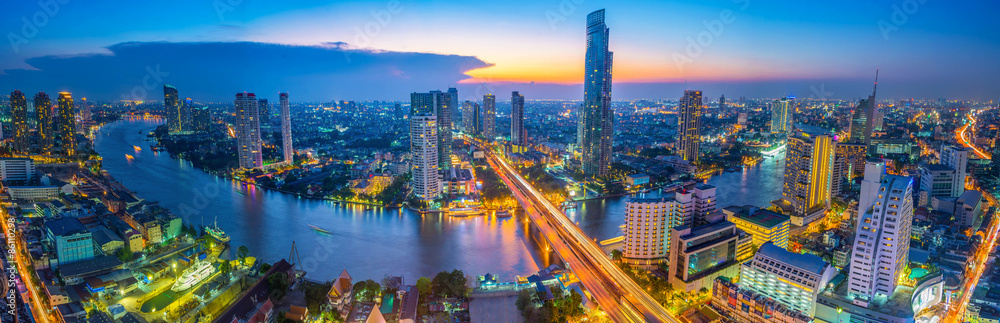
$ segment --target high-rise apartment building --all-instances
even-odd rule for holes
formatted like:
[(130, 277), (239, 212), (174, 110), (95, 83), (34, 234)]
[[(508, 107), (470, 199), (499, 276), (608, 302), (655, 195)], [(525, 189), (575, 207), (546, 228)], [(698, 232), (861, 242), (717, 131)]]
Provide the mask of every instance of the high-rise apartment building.
[(702, 183), (695, 185), (692, 191), (692, 196), (695, 203), (691, 219), (686, 223), (692, 226), (703, 224), (707, 222), (706, 218), (716, 210), (716, 187), (712, 185)]
[(512, 94), (511, 105), (512, 109), (511, 118), (511, 144), (522, 147), (527, 146), (527, 133), (524, 124), (525, 115), (524, 114), (524, 96), (517, 91), (513, 91)]
[(51, 100), (47, 94), (43, 92), (39, 92), (34, 98), (37, 121), (39, 144), (42, 154), (51, 154), (54, 144), (54, 135), (52, 117), (52, 107)]
[(786, 133), (792, 130), (793, 114), (795, 109), (793, 101), (787, 97), (779, 100), (775, 100), (772, 104), (771, 133)]
[(236, 93), (235, 104), (236, 117), (235, 128), (235, 133), (237, 138), (239, 163), (241, 169), (263, 169), (262, 148), (262, 142), (260, 132), (260, 114), (258, 108), (258, 101), (254, 93)]
[(17, 152), (26, 154), (29, 153), (30, 137), (28, 123), (28, 109), (26, 97), (21, 91), (15, 90), (10, 95), (9, 99), (10, 101), (12, 117), (11, 118), (14, 135), (12, 148)]
[(678, 108), (678, 119), (679, 125), (677, 133), (679, 137), (677, 142), (679, 155), (685, 160), (696, 164), (699, 162), (700, 146), (701, 137), (700, 137), (702, 106), (702, 91), (685, 90), (684, 95), (679, 101)]
[(784, 176), (782, 199), (774, 202), (784, 213), (792, 218), (792, 225), (803, 226), (813, 222), (823, 216), (830, 205), (832, 180), (835, 157), (835, 142), (833, 133), (829, 130), (817, 127), (804, 125), (797, 125), (793, 134), (788, 136)]
[(479, 136), (480, 134), (481, 121), (480, 116), (480, 106), (477, 102), (464, 101), (462, 109), (463, 127), (465, 133), (472, 136)]
[(866, 304), (878, 297), (890, 297), (895, 290), (899, 277), (908, 263), (908, 259), (913, 211), (912, 194), (913, 178), (880, 173), (878, 164), (869, 164), (865, 177), (864, 183), (878, 183), (878, 188), (872, 192), (873, 185), (863, 190), (862, 203), (858, 207), (865, 212), (859, 213), (848, 279), (848, 294), (854, 297), (856, 305), (860, 302)]
[(164, 97), (164, 108), (167, 128), (169, 133), (176, 133), (182, 131), (182, 114), (181, 110), (182, 108), (177, 89), (173, 86), (168, 84), (163, 85)]
[(864, 171), (868, 145), (857, 143), (845, 142), (843, 143), (837, 143), (836, 152), (837, 157), (843, 156), (848, 164), (847, 169), (850, 171), (844, 174), (849, 178), (853, 178), (862, 175)]
[(59, 134), (61, 146), (63, 153), (68, 156), (74, 156), (76, 152), (75, 116), (73, 99), (71, 93), (67, 92), (59, 92), (58, 105), (58, 114), (57, 112)]
[(260, 121), (261, 125), (269, 125), (271, 117), (272, 114), (268, 100), (268, 99), (264, 98), (260, 98), (258, 101), (258, 107), (260, 114)]
[(612, 72), (613, 53), (609, 49), (609, 29), (605, 23), (605, 10), (601, 9), (588, 14), (586, 32), (587, 46), (585, 58), (584, 103), (579, 113), (578, 134), (578, 145), (582, 151), (582, 172), (588, 176), (604, 176), (610, 171), (612, 154), (613, 140), (614, 112), (611, 106)]
[(288, 93), (279, 93), (279, 100), (281, 121), (282, 143), (283, 157), (285, 163), (290, 164), (294, 163), (294, 150), (292, 144), (292, 136), (290, 114), (290, 110), (288, 98)]
[(207, 132), (210, 130), (211, 122), (211, 114), (209, 108), (205, 106), (193, 106), (192, 109), (192, 130), (198, 132)]
[(770, 241), (760, 246), (751, 261), (742, 264), (741, 273), (741, 286), (745, 289), (775, 300), (787, 308), (791, 309), (810, 317), (814, 315), (817, 296), (837, 274), (837, 269), (817, 255), (794, 253), (775, 245)]
[(194, 117), (193, 113), (194, 105), (192, 98), (186, 98), (183, 103), (181, 110), (181, 130), (184, 132), (190, 132), (194, 131)]
[(430, 202), (437, 198), (440, 194), (441, 187), (439, 183), (438, 166), (438, 142), (438, 117), (431, 113), (417, 113), (410, 115), (410, 144), (413, 193), (420, 201)]
[(459, 122), (464, 120), (460, 118), (462, 116), (462, 112), (459, 105), (459, 100), (457, 88), (451, 86), (447, 91), (450, 99), (449, 106), (451, 109), (450, 117), (452, 122), (451, 129), (456, 131), (460, 126)]
[(968, 148), (952, 145), (944, 145), (940, 150), (940, 163), (955, 170), (955, 178), (953, 183), (951, 197), (956, 197), (961, 195), (965, 191), (965, 187), (967, 172), (968, 159), (970, 151)]
[(452, 142), (453, 142), (452, 132), (451, 109), (449, 106), (452, 101), (448, 92), (435, 91), (431, 91), (427, 93), (411, 93), (411, 115), (418, 114), (434, 114), (437, 118), (436, 126), (439, 128), (436, 130), (438, 141), (436, 146), (438, 149), (438, 158), (439, 168), (444, 169), (451, 167)]
[(488, 142), (494, 141), (496, 136), (496, 100), (495, 95), (491, 94), (484, 95), (482, 128), (481, 133), (483, 138)]

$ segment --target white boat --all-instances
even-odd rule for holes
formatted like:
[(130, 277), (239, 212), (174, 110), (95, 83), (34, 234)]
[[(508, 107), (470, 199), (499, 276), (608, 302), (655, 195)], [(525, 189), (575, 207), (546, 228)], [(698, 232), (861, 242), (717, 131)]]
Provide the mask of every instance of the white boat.
[(210, 227), (205, 228), (206, 233), (214, 238), (218, 241), (224, 243), (229, 242), (230, 238), (222, 229), (217, 226), (217, 218), (216, 222)]
[(208, 261), (200, 261), (195, 264), (184, 271), (181, 276), (176, 281), (170, 290), (177, 292), (186, 290), (199, 283), (213, 273), (215, 269)]

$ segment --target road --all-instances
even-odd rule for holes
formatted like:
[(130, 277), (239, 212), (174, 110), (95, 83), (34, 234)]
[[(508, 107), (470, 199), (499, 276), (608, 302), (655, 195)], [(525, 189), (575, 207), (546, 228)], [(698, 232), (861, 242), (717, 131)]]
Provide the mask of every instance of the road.
[[(963, 276), (967, 277), (963, 285), (963, 292), (958, 301), (953, 303), (946, 313), (944, 320), (941, 322), (950, 323), (962, 322), (964, 318), (964, 312), (972, 294), (982, 275), (987, 266), (987, 261), (991, 252), (996, 246), (997, 235), (1000, 228), (1000, 221), (995, 215), (987, 231), (987, 237), (983, 240), (983, 244), (978, 248), (970, 261), (974, 266)], [(972, 149), (978, 155), (983, 158), (990, 158), (988, 154), (977, 148), (969, 142), (969, 130), (970, 126), (974, 127), (976, 121), (971, 113), (968, 117), (970, 122), (965, 125), (957, 131), (957, 135), (959, 142)], [(984, 192), (983, 196), (986, 197), (990, 204), (994, 206), (1000, 206), (995, 196), (991, 193), (980, 190)]]
[(488, 149), (483, 149), (491, 166), (511, 189), (517, 199), (525, 209), (528, 215), (555, 250), (611, 319), (617, 322), (679, 322), (676, 318), (641, 288), (615, 264), (611, 260), (594, 241), (587, 236), (556, 207), (526, 181), (504, 160)]
[(48, 307), (43, 304), (42, 299), (47, 299), (47, 294), (41, 294), (40, 286), (35, 285), (35, 272), (33, 268), (30, 269), (25, 265), (30, 263), (30, 257), (27, 253), (28, 248), (24, 244), (16, 228), (14, 228), (14, 222), (7, 219), (11, 216), (5, 209), (0, 211), (0, 221), (2, 224), (4, 232), (12, 234), (7, 236), (8, 242), (12, 239), (15, 243), (16, 250), (14, 259), (7, 259), (14, 262), (20, 275), (22, 283), (24, 283), (29, 293), (32, 312), (37, 322), (47, 323), (50, 322)]

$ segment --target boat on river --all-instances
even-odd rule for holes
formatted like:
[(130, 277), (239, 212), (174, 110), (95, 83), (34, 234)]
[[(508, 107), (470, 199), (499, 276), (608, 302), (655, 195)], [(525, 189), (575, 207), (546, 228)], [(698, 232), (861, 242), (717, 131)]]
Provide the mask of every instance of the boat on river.
[(206, 233), (214, 238), (218, 241), (224, 243), (229, 242), (230, 238), (222, 229), (217, 226), (217, 218), (213, 226), (209, 226), (205, 228)]
[(127, 160), (132, 161), (134, 160), (134, 157), (132, 155), (126, 154), (126, 156)]
[(186, 290), (196, 285), (214, 273), (215, 269), (210, 262), (204, 261), (199, 261), (184, 271), (171, 288), (172, 291), (177, 292)]
[(308, 226), (313, 230), (319, 233), (326, 234), (331, 234), (331, 232), (329, 230), (323, 229), (314, 225), (309, 224)]

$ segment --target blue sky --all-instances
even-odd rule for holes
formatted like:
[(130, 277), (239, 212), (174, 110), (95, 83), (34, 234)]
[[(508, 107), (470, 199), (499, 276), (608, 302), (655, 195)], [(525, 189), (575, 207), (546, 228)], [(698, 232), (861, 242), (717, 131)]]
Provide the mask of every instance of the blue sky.
[[(53, 1), (41, 3), (59, 4), (53, 15), (34, 1), (10, 1), (0, 16), (0, 28), (8, 42), (0, 47), (0, 90), (46, 91), (69, 90), (100, 98), (120, 97), (143, 78), (145, 64), (171, 68), (174, 72), (165, 81), (206, 101), (228, 99), (237, 91), (269, 92), (276, 88), (301, 94), (300, 99), (403, 99), (409, 92), (443, 88), (459, 84), (460, 90), (524, 88), (528, 96), (538, 98), (575, 98), (576, 84), (582, 82), (585, 15), (605, 7), (614, 53), (615, 98), (675, 98), (683, 88), (695, 87), (720, 94), (771, 97), (793, 94), (806, 97), (811, 88), (823, 87), (837, 98), (859, 98), (869, 90), (874, 68), (881, 68), (881, 97), (1000, 98), (1000, 84), (993, 80), (999, 74), (1000, 24), (993, 16), (1000, 4), (987, 1), (964, 1), (960, 4), (932, 0), (868, 1), (775, 1), (745, 0), (671, 1), (604, 1), (582, 0), (544, 1), (267, 1), (251, 0), (185, 1)], [(260, 46), (271, 51), (289, 51), (259, 58), (254, 51), (233, 53), (234, 44), (199, 47), (217, 43), (254, 42), (294, 46)], [(160, 56), (140, 50), (157, 48), (168, 52), (192, 48), (218, 50), (199, 55)], [(331, 64), (317, 48), (342, 56), (345, 48), (365, 59)], [(129, 58), (113, 51), (127, 42), (149, 42), (154, 44), (132, 44)], [(303, 58), (328, 61), (284, 60), (280, 58), (311, 52)], [(293, 64), (303, 67), (283, 70), (275, 66)], [(102, 70), (114, 75), (94, 76)]]

